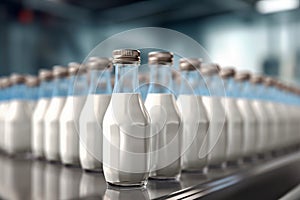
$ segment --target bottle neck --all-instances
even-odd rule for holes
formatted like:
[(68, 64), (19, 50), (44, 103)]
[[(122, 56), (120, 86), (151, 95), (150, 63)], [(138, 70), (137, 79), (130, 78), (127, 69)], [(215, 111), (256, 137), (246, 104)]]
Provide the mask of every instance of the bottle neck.
[(58, 78), (54, 79), (54, 84), (53, 87), (54, 85), (53, 95), (51, 96), (58, 97), (66, 97), (68, 93), (69, 84), (69, 80), (67, 76), (66, 78)]
[(108, 70), (97, 70), (95, 69), (90, 71), (90, 79), (89, 94), (111, 94), (112, 92), (111, 78), (110, 71)]
[(225, 95), (228, 97), (232, 98), (236, 98), (240, 95), (238, 95), (239, 87), (238, 83), (232, 78), (226, 78), (228, 79), (224, 79), (225, 93), (226, 91)]
[(51, 81), (45, 81), (41, 82), (41, 83), (38, 90), (39, 90), (38, 93), (38, 97), (41, 98), (51, 98), (53, 89), (53, 82)]
[(173, 93), (172, 80), (172, 69), (170, 65), (158, 65), (153, 66), (150, 66), (150, 83), (148, 93), (162, 93), (169, 94)]
[(27, 86), (26, 89), (27, 90), (26, 94), (26, 98), (31, 101), (36, 101), (38, 98), (38, 88), (40, 87), (34, 86), (36, 87), (31, 87)]
[(208, 96), (211, 96), (220, 97), (225, 95), (224, 87), (222, 79), (216, 74), (214, 75), (205, 75), (204, 78), (207, 85), (208, 92)]
[(68, 92), (69, 97), (70, 96), (83, 96), (87, 94), (88, 86), (87, 81), (86, 74), (82, 74), (80, 75), (74, 75), (70, 76)]
[(12, 94), (11, 98), (17, 100), (25, 100), (26, 98), (26, 86), (23, 84), (16, 84), (18, 85), (13, 85), (11, 88), (11, 96)]
[(198, 72), (199, 71), (194, 70), (192, 71), (182, 71), (181, 74), (180, 94), (191, 95), (199, 95), (201, 94), (200, 87), (200, 78), (201, 78)]
[(139, 93), (138, 88), (138, 65), (136, 64), (125, 64), (127, 65), (121, 64), (117, 64), (115, 67), (115, 83), (113, 91), (113, 93)]

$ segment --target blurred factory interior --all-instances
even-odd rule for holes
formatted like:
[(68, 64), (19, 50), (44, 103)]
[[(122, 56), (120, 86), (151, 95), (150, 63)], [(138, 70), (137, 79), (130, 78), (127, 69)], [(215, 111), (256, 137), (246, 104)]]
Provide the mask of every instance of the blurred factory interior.
[(206, 48), (213, 61), (217, 62), (224, 66), (232, 66), (242, 69), (248, 69), (256, 72), (260, 72), (295, 83), (300, 83), (300, 41), (298, 37), (300, 33), (300, 16), (298, 0), (266, 0), (282, 2), (278, 6), (274, 6), (269, 9), (256, 0), (150, 0), (146, 1), (130, 0), (111, 0), (107, 1), (85, 0), (1, 0), (0, 8), (0, 75), (7, 75), (12, 72), (27, 73), (36, 73), (40, 67), (49, 68), (56, 64), (65, 64), (71, 61), (83, 61), (90, 51), (100, 42), (116, 33), (130, 29), (140, 27), (151, 26), (169, 28), (179, 31), (193, 38)]

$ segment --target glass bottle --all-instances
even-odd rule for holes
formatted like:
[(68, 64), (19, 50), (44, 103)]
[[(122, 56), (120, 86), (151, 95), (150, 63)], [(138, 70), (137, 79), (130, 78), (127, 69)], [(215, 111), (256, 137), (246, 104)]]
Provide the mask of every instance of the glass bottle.
[(200, 71), (204, 79), (207, 89), (208, 90), (204, 90), (203, 102), (207, 112), (210, 124), (208, 131), (208, 163), (209, 167), (222, 167), (226, 162), (226, 143), (227, 125), (227, 121), (224, 108), (221, 101), (222, 97), (224, 94), (224, 86), (222, 83), (221, 79), (218, 74), (219, 68), (218, 64), (210, 63), (206, 63), (208, 64), (203, 64)]
[(32, 131), (32, 139), (31, 143), (32, 147), (31, 146), (33, 156), (37, 158), (43, 158), (44, 156), (44, 139), (45, 135), (44, 120), (45, 115), (51, 99), (53, 88), (53, 76), (52, 71), (44, 69), (41, 69), (38, 76), (40, 81), (40, 84), (38, 90), (38, 99), (37, 104), (33, 112), (31, 123)]
[(177, 100), (177, 104), (180, 111), (183, 124), (182, 141), (182, 158), (181, 166), (182, 170), (187, 171), (202, 171), (207, 165), (207, 144), (206, 137), (209, 125), (209, 123), (206, 110), (203, 103), (201, 93), (202, 88), (201, 87), (200, 81), (202, 78), (199, 73), (201, 63), (200, 59), (192, 58), (187, 59), (183, 58), (180, 59), (179, 68), (181, 72), (181, 81), (179, 94), (180, 94)]
[(111, 99), (103, 120), (103, 170), (106, 181), (111, 185), (128, 186), (140, 186), (146, 184), (149, 173), (149, 145), (150, 123), (150, 119), (142, 100), (139, 91), (137, 91), (138, 85), (138, 68), (140, 64), (140, 53), (138, 50), (124, 49), (113, 51), (113, 62), (115, 66), (115, 83)]
[(79, 119), (81, 111), (85, 102), (88, 88), (88, 85), (86, 71), (86, 67), (83, 65), (78, 64), (80, 63), (71, 62), (68, 66), (69, 80), (68, 95), (64, 106), (62, 110), (59, 118), (60, 148), (60, 157), (63, 164), (68, 165), (80, 165), (79, 150)]
[(59, 122), (59, 118), (67, 97), (68, 89), (69, 85), (68, 70), (66, 67), (60, 66), (54, 66), (53, 69), (54, 82), (53, 85), (54, 90), (53, 91), (51, 100), (45, 115), (44, 122), (44, 130), (45, 134), (44, 141), (44, 148), (45, 156), (48, 161), (56, 161), (56, 162), (60, 161), (60, 141)]
[(157, 179), (176, 179), (180, 176), (181, 170), (181, 150), (182, 132), (180, 112), (179, 112), (174, 95), (172, 94), (173, 90), (172, 83), (172, 76), (173, 54), (169, 52), (150, 52), (148, 55), (148, 62), (150, 69), (150, 83), (148, 93), (145, 101), (145, 105), (150, 115), (151, 119), (151, 170), (150, 177)]
[(88, 60), (90, 61), (86, 64), (88, 69), (90, 80), (87, 98), (82, 110), (80, 117), (80, 121), (79, 125), (80, 131), (80, 160), (82, 168), (89, 171), (102, 171), (102, 160), (103, 138), (103, 119), (111, 98), (112, 89), (111, 82), (111, 69), (112, 65), (111, 61), (107, 58), (96, 58)]
[(237, 105), (236, 99), (237, 97), (237, 85), (234, 79), (235, 70), (232, 68), (226, 67), (228, 68), (222, 68), (219, 73), (220, 76), (223, 80), (225, 88), (225, 95), (222, 100), (226, 115), (227, 119), (227, 130), (226, 137), (227, 135), (226, 143), (227, 141), (226, 148), (226, 160), (228, 164), (233, 163), (237, 163), (238, 161), (242, 161), (243, 156), (242, 152), (243, 148), (243, 121), (241, 113)]

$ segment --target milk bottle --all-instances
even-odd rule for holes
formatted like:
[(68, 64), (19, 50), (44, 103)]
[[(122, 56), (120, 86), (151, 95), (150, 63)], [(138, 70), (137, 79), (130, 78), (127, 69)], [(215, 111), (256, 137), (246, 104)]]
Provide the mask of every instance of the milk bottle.
[(126, 49), (122, 49), (113, 51), (113, 62), (115, 65), (115, 83), (113, 93), (107, 110), (104, 117), (103, 124), (103, 169), (106, 181), (110, 184), (125, 186), (138, 186), (146, 184), (149, 172), (149, 145), (150, 123), (150, 119), (145, 107), (144, 106), (140, 94), (136, 90), (138, 87), (138, 69), (140, 62), (140, 52), (136, 50)]
[(50, 161), (60, 161), (59, 150), (60, 139), (59, 126), (59, 119), (62, 110), (65, 103), (69, 84), (68, 83), (68, 70), (66, 67), (58, 66), (54, 66), (53, 71), (54, 80), (52, 97), (44, 118), (44, 130), (45, 134), (44, 141), (44, 151), (46, 159)]
[(30, 116), (28, 112), (28, 105), (26, 99), (26, 94), (25, 96), (26, 91), (25, 80), (26, 82), (25, 76), (17, 74), (13, 74), (10, 78), (12, 84), (11, 91), (12, 96), (10, 101), (7, 115), (5, 119), (5, 125), (4, 140), (5, 150), (10, 154), (21, 154), (26, 153), (30, 151), (31, 134), (30, 125)]
[(265, 106), (265, 102), (263, 100), (264, 92), (263, 81), (263, 77), (258, 75), (252, 75), (250, 80), (252, 89), (249, 92), (253, 94), (253, 101), (251, 102), (258, 121), (258, 131), (256, 147), (258, 154), (261, 155), (265, 154), (270, 151), (271, 147), (270, 142), (272, 140), (271, 135), (271, 128), (270, 130), (271, 121), (268, 113)]
[(256, 154), (256, 147), (258, 132), (258, 122), (253, 108), (250, 100), (251, 92), (249, 85), (250, 73), (245, 71), (238, 71), (235, 75), (235, 79), (237, 86), (237, 97), (238, 97), (237, 101), (237, 105), (241, 113), (243, 120), (243, 140), (242, 153), (245, 158), (246, 159), (250, 159), (255, 158)]
[(53, 75), (51, 71), (46, 69), (42, 69), (39, 71), (39, 75), (40, 85), (38, 91), (38, 101), (33, 113), (31, 122), (32, 132), (32, 139), (31, 143), (32, 147), (32, 152), (33, 156), (37, 158), (41, 158), (44, 157), (44, 134), (45, 136), (44, 120), (45, 114), (49, 105), (51, 99), (53, 87)]
[(102, 166), (103, 130), (103, 119), (109, 103), (110, 101), (112, 90), (111, 82), (110, 69), (112, 65), (111, 61), (107, 58), (98, 58), (94, 60), (87, 63), (87, 67), (89, 71), (90, 82), (88, 91), (88, 95), (80, 116), (79, 124), (80, 132), (80, 162), (83, 169), (93, 171), (98, 171), (102, 170)]
[(271, 124), (270, 128), (271, 138), (273, 140), (269, 141), (271, 146), (270, 148), (274, 153), (280, 145), (281, 140), (282, 140), (281, 135), (285, 130), (281, 128), (285, 126), (280, 126), (280, 122), (282, 119), (281, 114), (278, 109), (277, 104), (274, 103), (276, 96), (274, 96), (274, 91), (271, 89), (274, 87), (275, 83), (273, 79), (269, 77), (264, 77), (265, 93), (266, 99), (265, 103), (265, 107), (270, 116)]
[(203, 104), (201, 94), (200, 80), (202, 79), (198, 71), (201, 63), (199, 59), (191, 59), (193, 58), (185, 59), (180, 59), (179, 67), (181, 71), (181, 84), (179, 92), (179, 96), (177, 100), (177, 104), (181, 114), (183, 124), (182, 141), (182, 151), (181, 166), (182, 170), (187, 171), (202, 171), (207, 164), (207, 141), (205, 141), (208, 129), (209, 123), (206, 111)]
[(145, 105), (151, 118), (151, 173), (149, 177), (159, 179), (175, 179), (179, 177), (181, 170), (181, 151), (182, 131), (180, 114), (176, 102), (174, 95), (172, 93), (172, 80), (171, 75), (173, 60), (173, 54), (169, 52), (150, 52), (148, 55), (148, 61), (150, 69), (150, 83), (148, 93), (145, 101)]
[(28, 107), (28, 111), (30, 115), (31, 116), (32, 116), (34, 109), (37, 103), (38, 95), (39, 81), (38, 77), (29, 75), (31, 76), (26, 76), (26, 96)]
[(226, 133), (227, 139), (226, 158), (228, 163), (237, 161), (242, 159), (243, 155), (242, 153), (243, 147), (243, 121), (242, 116), (238, 107), (236, 99), (237, 95), (237, 85), (234, 79), (235, 70), (232, 68), (222, 68), (219, 73), (224, 82), (226, 95), (222, 100), (226, 114), (227, 120), (227, 135)]
[(5, 130), (4, 131), (5, 125), (5, 121), (6, 115), (7, 115), (9, 110), (8, 110), (10, 95), (10, 89), (11, 83), (9, 79), (5, 77), (0, 80), (1, 88), (1, 96), (0, 113), (0, 150), (5, 150), (4, 136)]
[(210, 63), (208, 64), (203, 64), (200, 71), (203, 76), (208, 89), (207, 93), (203, 97), (203, 102), (207, 112), (210, 124), (209, 123), (208, 136), (207, 134), (208, 140), (208, 164), (213, 167), (219, 167), (223, 165), (226, 161), (226, 139), (227, 125), (225, 111), (221, 101), (221, 97), (224, 93), (224, 86), (221, 81), (221, 79), (218, 75), (219, 67), (217, 64)]
[(79, 121), (80, 113), (85, 101), (88, 87), (88, 84), (86, 74), (86, 68), (83, 64), (82, 66), (78, 63), (69, 63), (69, 68), (68, 68), (70, 80), (69, 81), (68, 96), (66, 100), (65, 104), (62, 110), (59, 121), (60, 153), (60, 157), (63, 164), (70, 165), (80, 165), (79, 152)]

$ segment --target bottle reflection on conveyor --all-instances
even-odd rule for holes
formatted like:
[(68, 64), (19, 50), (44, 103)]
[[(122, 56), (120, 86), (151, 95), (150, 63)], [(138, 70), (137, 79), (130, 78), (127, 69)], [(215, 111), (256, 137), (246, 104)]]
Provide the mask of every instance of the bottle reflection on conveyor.
[(80, 182), (82, 173), (81, 169), (77, 168), (72, 168), (62, 167), (60, 175), (60, 179), (59, 184), (60, 193), (59, 199), (74, 199), (79, 197)]
[(44, 172), (45, 174), (46, 163), (41, 161), (35, 161), (32, 163), (31, 174), (31, 188), (32, 198), (33, 200), (37, 200), (44, 199), (44, 197), (45, 189), (44, 191), (45, 185), (45, 179)]
[(51, 164), (47, 164), (45, 169), (44, 178), (44, 188), (44, 199), (47, 200), (59, 199), (60, 195), (59, 194), (60, 190), (59, 185), (59, 180), (60, 172), (62, 168), (60, 165)]
[(81, 177), (80, 186), (80, 198), (90, 197), (93, 196), (97, 197), (101, 197), (104, 195), (106, 187), (102, 187), (106, 185), (106, 180), (105, 182), (104, 176), (89, 172), (83, 172)]
[(30, 193), (31, 189), (30, 190), (31, 185), (30, 183), (31, 179), (30, 178), (31, 174), (30, 172), (31, 166), (31, 162), (27, 160), (19, 159), (12, 159), (7, 157), (1, 156), (0, 157), (1, 168), (0, 186), (1, 190), (0, 191), (0, 195), (1, 199), (10, 199), (17, 200), (30, 199), (31, 195)]
[(179, 181), (175, 179), (173, 179), (168, 180), (163, 180), (165, 181), (159, 180), (152, 180), (148, 182), (147, 188), (150, 199), (154, 199), (160, 197), (161, 197), (167, 194), (170, 194), (177, 191), (182, 189), (181, 185)]
[(122, 188), (118, 187), (108, 186), (108, 187), (105, 192), (103, 199), (106, 200), (130, 200), (134, 199), (143, 200), (149, 200), (150, 198), (146, 188)]

